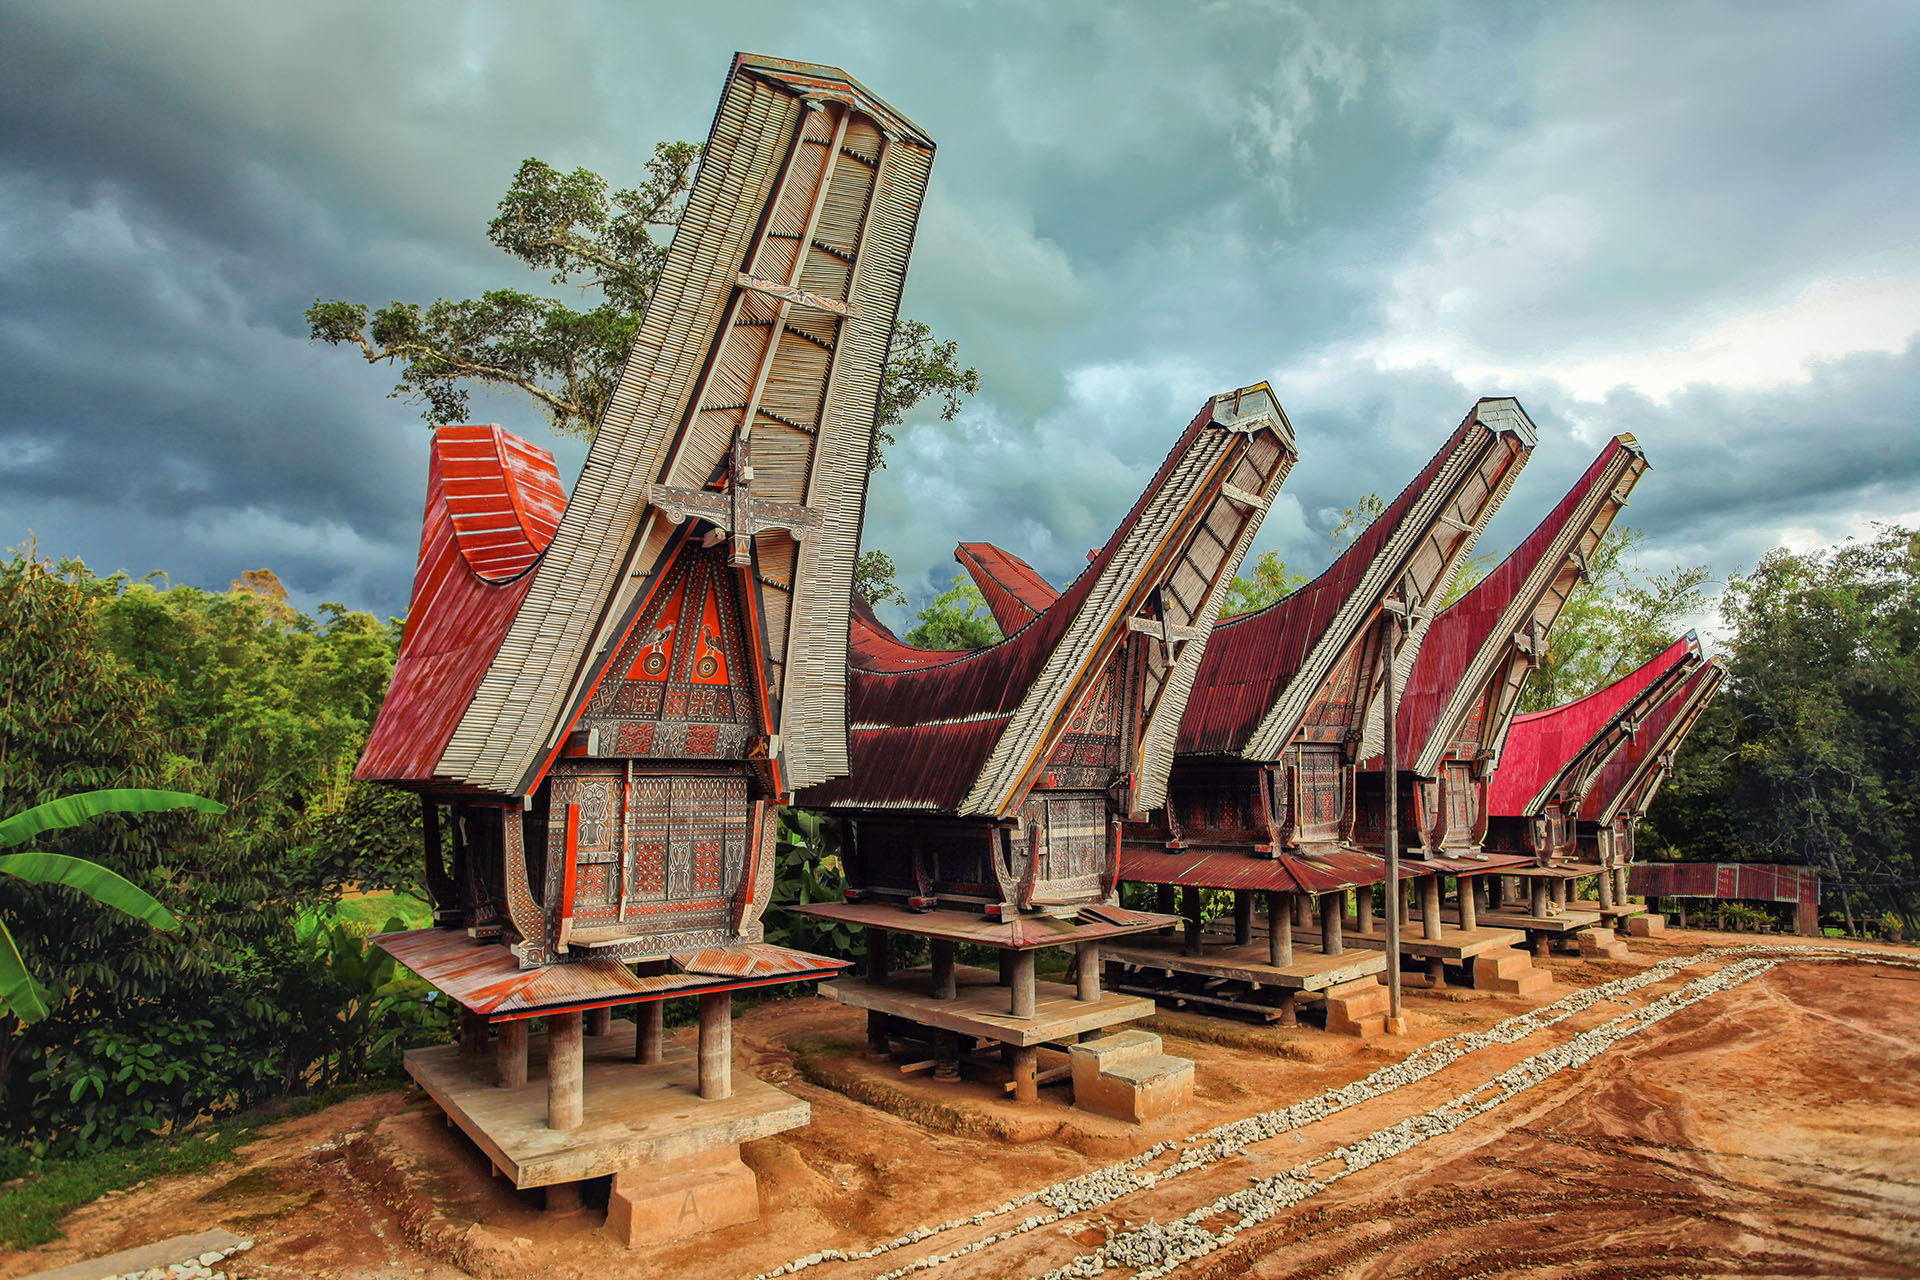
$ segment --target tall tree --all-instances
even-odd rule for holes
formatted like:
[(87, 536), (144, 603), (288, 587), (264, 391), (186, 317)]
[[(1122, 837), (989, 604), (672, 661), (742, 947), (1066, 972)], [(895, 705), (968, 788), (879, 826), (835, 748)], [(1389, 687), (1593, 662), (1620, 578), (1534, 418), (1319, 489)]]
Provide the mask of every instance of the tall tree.
[(1222, 604), (1221, 617), (1232, 617), (1261, 610), (1290, 594), (1309, 580), (1306, 575), (1291, 572), (1275, 550), (1262, 553), (1246, 571), (1236, 575), (1230, 583)]
[(956, 572), (948, 589), (934, 596), (918, 615), (915, 626), (903, 637), (908, 643), (934, 650), (979, 649), (998, 642), (1004, 637), (978, 587), (963, 573)]
[[(535, 157), (522, 162), (487, 229), (489, 241), (530, 268), (550, 273), (550, 284), (573, 286), (599, 300), (583, 309), (543, 294), (512, 288), (489, 290), (476, 299), (439, 299), (427, 305), (393, 302), (376, 310), (363, 303), (317, 300), (305, 313), (312, 340), (358, 350), (367, 362), (395, 365), (401, 372), (392, 395), (418, 402), (428, 424), (443, 425), (468, 419), (470, 389), (476, 386), (526, 395), (541, 407), (555, 431), (588, 438), (602, 418), (665, 259), (667, 239), (682, 216), (702, 149), (690, 142), (658, 143), (637, 186), (612, 189), (605, 178), (582, 167), (565, 174)], [(902, 318), (892, 333), (871, 466), (884, 466), (884, 451), (908, 412), (931, 398), (948, 421), (979, 386), (978, 372), (959, 363), (956, 342), (938, 340), (926, 324)]]

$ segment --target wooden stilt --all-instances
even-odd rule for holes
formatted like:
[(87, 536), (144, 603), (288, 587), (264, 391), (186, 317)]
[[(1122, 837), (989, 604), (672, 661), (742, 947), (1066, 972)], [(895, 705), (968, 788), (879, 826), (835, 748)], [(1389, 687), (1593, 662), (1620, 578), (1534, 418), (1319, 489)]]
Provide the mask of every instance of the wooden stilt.
[[(1038, 1046), (1013, 1046), (1011, 1065), (1015, 1088), (1014, 1097), (1017, 1102), (1028, 1103), (1036, 1101), (1038, 1096)], [(1031, 958), (1031, 952), (1021, 953)]]
[[(1162, 915), (1172, 915), (1177, 913), (1176, 886), (1171, 884), (1158, 884), (1156, 888), (1156, 910)], [(1171, 932), (1171, 928), (1159, 930), (1163, 936)]]
[(933, 995), (934, 999), (951, 1000), (957, 997), (955, 969), (956, 944), (952, 940), (934, 939), (930, 944)]
[(1294, 894), (1289, 896), (1293, 899), (1293, 923), (1295, 927), (1304, 929), (1310, 927), (1310, 894)]
[[(868, 926), (863, 931), (865, 943), (865, 968), (868, 978), (875, 983), (885, 983), (889, 976), (887, 936), (884, 930)], [(867, 1016), (867, 1045), (871, 1053), (884, 1057), (890, 1053), (887, 1014), (870, 1010)]]
[(1445, 961), (1439, 957), (1428, 957), (1426, 964), (1428, 981), (1431, 988), (1438, 989), (1445, 985)]
[(567, 1131), (577, 1128), (582, 1123), (584, 1102), (582, 1016), (578, 1011), (548, 1015), (548, 1126), (554, 1130)]
[(1036, 998), (1035, 981), (1036, 954), (1033, 950), (1011, 951), (1011, 995), (1010, 1010), (1013, 1016), (1030, 1018), (1034, 1015)]
[(497, 1052), (497, 1083), (501, 1088), (516, 1089), (523, 1087), (527, 1082), (528, 1042), (528, 1023), (523, 1018), (500, 1023)]
[(1279, 993), (1278, 1007), (1279, 1013), (1278, 1024), (1288, 1026), (1297, 1024), (1296, 993), (1290, 990), (1284, 990)]
[(1293, 964), (1293, 952), (1291, 895), (1271, 890), (1268, 895), (1269, 963), (1276, 966)]
[(732, 1093), (731, 1074), (732, 1041), (731, 1034), (731, 994), (727, 992), (709, 992), (699, 995), (698, 1088), (702, 1099), (715, 1100), (730, 1097)]
[(1101, 997), (1101, 969), (1100, 948), (1097, 942), (1080, 943), (1076, 948), (1076, 962), (1077, 998), (1083, 1001), (1098, 1001)]
[(1203, 910), (1203, 900), (1201, 887), (1186, 884), (1183, 888), (1183, 912), (1185, 920), (1184, 949), (1187, 955), (1199, 955), (1201, 951), (1201, 930)]
[(1459, 907), (1461, 928), (1466, 931), (1477, 930), (1477, 901), (1479, 878), (1459, 877), (1456, 882)]
[(1321, 895), (1320, 906), (1323, 952), (1328, 955), (1340, 955), (1345, 952), (1342, 933), (1344, 912), (1343, 893), (1329, 893)]
[(1233, 899), (1234, 907), (1234, 929), (1235, 945), (1240, 946), (1250, 945), (1252, 939), (1254, 897), (1252, 892), (1244, 890), (1235, 890)]
[(664, 1000), (652, 1000), (636, 1006), (636, 1032), (635, 1061), (640, 1064), (654, 1064), (661, 1061), (664, 1047)]
[(612, 1010), (609, 1006), (586, 1010), (584, 1016), (585, 1035), (603, 1038), (611, 1032)]
[(1443, 935), (1443, 922), (1441, 916), (1441, 890), (1440, 877), (1435, 874), (1421, 877), (1417, 881), (1421, 903), (1423, 935), (1429, 941), (1439, 941)]
[(1356, 931), (1359, 936), (1366, 937), (1372, 936), (1374, 923), (1373, 916), (1374, 890), (1370, 884), (1356, 888)]

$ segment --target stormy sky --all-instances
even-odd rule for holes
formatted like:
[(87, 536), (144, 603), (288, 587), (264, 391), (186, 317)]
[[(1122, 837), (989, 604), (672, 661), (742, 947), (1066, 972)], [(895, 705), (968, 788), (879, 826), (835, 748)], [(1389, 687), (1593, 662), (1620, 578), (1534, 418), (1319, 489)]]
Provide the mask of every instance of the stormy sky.
[[(1206, 395), (1262, 379), (1273, 382), (1297, 430), (1302, 456), (1259, 540), (1301, 570), (1325, 564), (1335, 510), (1366, 491), (1397, 492), (1479, 395), (1516, 394), (1543, 430), (1535, 458), (1483, 546), (1511, 548), (1614, 432), (1634, 432), (1654, 464), (1628, 511), (1650, 568), (1705, 562), (1722, 578), (1780, 543), (1802, 550), (1920, 515), (1920, 142), (1920, 7), (1910, 3), (1791, 5), (808, 4), (59, 3), (0, 9), (0, 547), (36, 534), (43, 553), (214, 588), (252, 567), (272, 567), (306, 606), (327, 599), (391, 614), (404, 609), (416, 553), (428, 438), (414, 405), (387, 398), (393, 374), (308, 341), (300, 311), (317, 298), (420, 301), (543, 283), (485, 241), (491, 208), (525, 156), (632, 181), (657, 139), (702, 137), (734, 49), (840, 64), (927, 128), (940, 145), (904, 309), (959, 342), (983, 389), (956, 422), (914, 421), (872, 487), (867, 542), (894, 554), (917, 601), (947, 581), (957, 538), (994, 539), (1064, 581), (1108, 531)], [(584, 446), (551, 438), (530, 402), (475, 397), (476, 416), (552, 445), (570, 481)]]

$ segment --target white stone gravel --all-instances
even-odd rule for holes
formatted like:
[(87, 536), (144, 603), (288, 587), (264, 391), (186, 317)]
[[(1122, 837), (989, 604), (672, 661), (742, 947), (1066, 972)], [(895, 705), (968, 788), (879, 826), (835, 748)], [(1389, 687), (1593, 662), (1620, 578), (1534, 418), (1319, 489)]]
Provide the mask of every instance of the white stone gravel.
[[(1039, 1204), (1047, 1210), (941, 1253), (925, 1255), (872, 1278), (895, 1280), (1103, 1206), (1242, 1153), (1247, 1147), (1319, 1121), (1437, 1073), (1475, 1051), (1522, 1040), (1603, 1002), (1615, 1002), (1699, 964), (1732, 961), (1725, 968), (1560, 1045), (1541, 1051), (1460, 1097), (1196, 1210), (1172, 1225), (1151, 1223), (1116, 1236), (1099, 1249), (1047, 1274), (1047, 1280), (1097, 1275), (1111, 1267), (1135, 1267), (1143, 1280), (1161, 1276), (1226, 1244), (1242, 1229), (1321, 1191), (1331, 1182), (1449, 1131), (1566, 1068), (1583, 1064), (1613, 1044), (1708, 996), (1746, 982), (1787, 960), (1863, 959), (1916, 968), (1899, 957), (1841, 947), (1756, 945), (1712, 949), (1662, 961), (1633, 975), (1579, 990), (1489, 1028), (1445, 1037), (1358, 1080), (1292, 1105), (1220, 1125), (1184, 1140), (1165, 1140), (1124, 1161), (1040, 1189), (974, 1215), (924, 1227), (864, 1250), (825, 1249), (790, 1261), (753, 1279), (772, 1280), (824, 1263), (868, 1260)], [(1227, 1212), (1240, 1214), (1240, 1222), (1215, 1234), (1198, 1224)], [(1318, 1178), (1312, 1170), (1343, 1159), (1345, 1168)], [(1168, 1153), (1177, 1153), (1163, 1168), (1149, 1168)]]

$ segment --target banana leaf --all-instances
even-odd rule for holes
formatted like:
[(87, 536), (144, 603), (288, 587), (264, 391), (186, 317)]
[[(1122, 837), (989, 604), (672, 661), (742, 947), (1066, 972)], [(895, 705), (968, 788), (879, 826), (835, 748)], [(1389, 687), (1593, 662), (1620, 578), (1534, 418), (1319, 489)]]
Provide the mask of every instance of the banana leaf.
[(23, 1025), (46, 1017), (49, 1012), (45, 990), (28, 972), (9, 931), (0, 922), (0, 1012), (12, 1013)]
[(212, 814), (223, 814), (227, 808), (217, 801), (186, 793), (147, 789), (104, 789), (60, 797), (0, 821), (0, 847), (18, 845), (44, 831), (74, 827), (93, 817), (108, 813), (137, 813), (189, 808)]
[(33, 882), (62, 885), (85, 894), (97, 901), (162, 930), (179, 928), (179, 920), (150, 895), (113, 871), (87, 860), (40, 851), (0, 855), (0, 872)]

